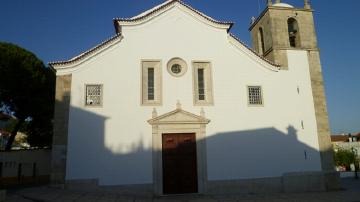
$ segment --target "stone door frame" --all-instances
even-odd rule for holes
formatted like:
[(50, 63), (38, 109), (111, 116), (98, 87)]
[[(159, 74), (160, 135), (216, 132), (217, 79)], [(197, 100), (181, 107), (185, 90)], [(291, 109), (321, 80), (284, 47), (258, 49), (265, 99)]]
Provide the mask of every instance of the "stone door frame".
[(153, 183), (154, 193), (157, 195), (163, 195), (163, 182), (162, 151), (162, 134), (167, 133), (195, 133), (196, 143), (197, 165), (198, 187), (198, 193), (205, 193), (206, 189), (207, 176), (206, 147), (206, 124), (211, 121), (205, 118), (206, 117), (196, 115), (185, 111), (178, 108), (178, 109), (160, 116), (158, 116), (153, 111), (153, 118), (148, 121), (152, 126), (152, 143)]

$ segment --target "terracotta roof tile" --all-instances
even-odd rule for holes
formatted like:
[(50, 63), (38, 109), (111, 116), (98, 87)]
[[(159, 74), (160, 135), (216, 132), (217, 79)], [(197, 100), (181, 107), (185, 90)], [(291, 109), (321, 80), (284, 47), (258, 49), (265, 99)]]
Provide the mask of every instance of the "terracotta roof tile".
[(330, 136), (331, 138), (331, 142), (347, 142), (349, 141), (349, 137), (346, 135), (332, 135)]
[(96, 51), (104, 47), (109, 44), (113, 41), (117, 39), (122, 37), (122, 35), (120, 34), (116, 34), (116, 35), (104, 41), (92, 48), (69, 60), (65, 61), (58, 61), (50, 62), (49, 64), (50, 66), (59, 65), (64, 65), (74, 63), (78, 61)]
[(155, 8), (149, 12), (143, 12), (146, 14), (142, 15), (141, 14), (132, 18), (116, 18), (112, 19), (115, 21), (132, 22), (134, 22), (139, 21), (159, 12), (164, 9), (171, 6), (172, 5), (177, 2), (186, 7), (192, 11), (203, 17), (205, 19), (211, 22), (218, 24), (225, 25), (229, 25), (228, 31), (230, 30), (234, 23), (233, 22), (219, 21), (212, 18), (197, 10), (180, 0), (171, 0), (157, 7), (153, 7)]
[(230, 36), (237, 40), (240, 43), (245, 47), (248, 49), (263, 60), (273, 66), (278, 67), (279, 70), (280, 65), (273, 62), (264, 57), (251, 48), (246, 44), (239, 39), (239, 38), (234, 35), (235, 34), (230, 33)]

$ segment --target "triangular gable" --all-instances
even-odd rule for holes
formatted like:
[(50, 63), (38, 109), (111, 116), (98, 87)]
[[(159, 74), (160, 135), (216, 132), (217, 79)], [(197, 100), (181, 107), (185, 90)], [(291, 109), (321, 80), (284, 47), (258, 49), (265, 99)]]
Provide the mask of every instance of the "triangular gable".
[[(138, 15), (131, 18), (117, 18), (113, 19), (114, 24), (116, 32), (115, 36), (103, 42), (91, 49), (71, 59), (66, 61), (62, 61), (50, 62), (49, 65), (56, 70), (59, 69), (65, 69), (69, 67), (73, 67), (81, 63), (91, 57), (105, 50), (115, 44), (121, 41), (123, 38), (121, 31), (121, 26), (134, 25), (140, 24), (147, 21), (160, 14), (177, 5), (182, 7), (186, 9), (201, 20), (214, 26), (219, 28), (226, 29), (228, 33), (234, 23), (230, 22), (218, 21), (208, 16), (186, 4), (180, 0), (169, 0), (161, 4)], [(229, 33), (229, 38), (230, 42), (234, 43), (237, 47), (244, 51), (252, 58), (259, 61), (267, 68), (273, 71), (279, 71), (280, 65), (274, 63), (262, 56), (239, 40), (235, 35)]]
[(175, 109), (177, 110), (172, 111), (148, 120), (148, 123), (152, 125), (169, 124), (206, 124), (210, 122), (211, 121), (201, 116), (196, 115), (192, 113), (185, 111), (181, 109)]
[(131, 25), (135, 25), (143, 23), (150, 20), (154, 17), (159, 15), (165, 12), (174, 6), (180, 6), (184, 8), (188, 11), (193, 15), (198, 18), (204, 22), (216, 27), (225, 29), (228, 31), (230, 30), (234, 23), (232, 22), (219, 21), (212, 18), (197, 10), (181, 1), (182, 0), (169, 0), (144, 12), (138, 15), (131, 18), (117, 18), (113, 19), (114, 25), (117, 33), (121, 33), (121, 26)]

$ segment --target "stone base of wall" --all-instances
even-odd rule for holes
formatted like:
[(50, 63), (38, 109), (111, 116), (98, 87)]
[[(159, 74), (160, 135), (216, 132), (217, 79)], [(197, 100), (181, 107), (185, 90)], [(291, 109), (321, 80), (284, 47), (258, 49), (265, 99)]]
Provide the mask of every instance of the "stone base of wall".
[(326, 191), (330, 191), (337, 190), (341, 189), (339, 173), (334, 171), (329, 172), (306, 172), (288, 173), (283, 175), (283, 192), (305, 192)]
[(82, 191), (87, 190), (95, 190), (99, 189), (98, 180), (96, 179), (85, 179), (83, 180), (67, 180), (65, 185), (64, 185), (66, 189), (74, 190), (78, 190)]
[[(286, 173), (280, 177), (275, 177), (251, 179), (233, 180), (228, 180), (206, 181), (206, 190), (205, 194), (211, 195), (216, 194), (238, 194), (261, 193), (279, 193), (284, 192), (288, 193), (297, 192), (315, 192), (332, 191), (341, 189), (339, 173), (334, 171), (329, 172), (300, 172)], [(65, 186), (66, 189), (87, 191), (91, 190), (108, 192), (125, 195), (135, 195), (150, 196), (154, 195), (154, 188), (153, 184), (120, 185), (118, 186), (99, 186), (98, 179), (87, 179), (85, 180), (67, 180)]]
[(103, 186), (99, 185), (98, 180), (96, 179), (87, 179), (85, 180), (67, 180), (65, 186), (66, 189), (81, 191), (101, 191), (111, 193), (120, 194), (124, 196), (129, 195), (146, 196), (150, 196), (154, 195), (154, 191), (153, 184), (143, 184), (125, 185)]
[(41, 175), (43, 176), (38, 176), (34, 177), (30, 176), (12, 177), (4, 177), (0, 178), (0, 189), (3, 188), (5, 189), (10, 188), (18, 187), (22, 186), (37, 185), (44, 185), (49, 184), (49, 175)]
[(277, 177), (273, 178), (261, 178), (255, 179), (233, 180), (226, 180), (208, 181), (206, 187), (206, 194), (237, 194), (260, 193), (277, 193), (282, 192), (282, 181), (281, 177)]
[(153, 184), (136, 184), (134, 185), (128, 185), (110, 186), (100, 186), (99, 190), (103, 191), (120, 194), (120, 195), (125, 196), (134, 196), (132, 195), (141, 196), (151, 196), (155, 195), (154, 191), (154, 187)]
[(251, 179), (237, 180), (213, 181), (207, 181), (207, 194), (232, 194), (255, 193), (279, 193), (283, 192), (287, 193), (298, 192), (318, 192), (339, 190), (341, 189), (340, 178), (339, 173), (334, 171), (324, 172), (299, 172), (285, 173), (282, 177), (268, 178)]
[(327, 172), (323, 172), (323, 176), (325, 181), (325, 185), (326, 191), (333, 191), (342, 189), (340, 178), (340, 173), (335, 171), (329, 171)]

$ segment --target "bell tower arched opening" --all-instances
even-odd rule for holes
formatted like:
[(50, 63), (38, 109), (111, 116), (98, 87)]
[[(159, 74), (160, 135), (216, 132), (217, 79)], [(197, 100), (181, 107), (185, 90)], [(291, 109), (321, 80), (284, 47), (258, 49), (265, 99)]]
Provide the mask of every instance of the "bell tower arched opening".
[(289, 18), (287, 22), (288, 26), (289, 41), (290, 47), (296, 48), (300, 47), (300, 43), (299, 28), (297, 21), (293, 18)]

